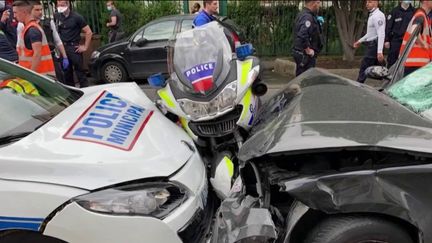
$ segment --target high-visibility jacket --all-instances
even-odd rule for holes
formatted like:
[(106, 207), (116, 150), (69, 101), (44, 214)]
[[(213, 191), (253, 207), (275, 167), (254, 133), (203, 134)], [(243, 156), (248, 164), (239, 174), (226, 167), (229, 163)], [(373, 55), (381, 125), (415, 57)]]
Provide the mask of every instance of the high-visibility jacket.
[(0, 83), (0, 89), (5, 88), (10, 88), (21, 94), (27, 94), (35, 96), (40, 96), (39, 92), (33, 84), (23, 79), (18, 78), (14, 78), (12, 79), (4, 80), (4, 81)]
[(403, 38), (403, 41), (401, 46), (400, 53), (402, 53), (405, 48), (407, 43), (411, 36), (413, 30), (412, 26), (414, 25), (417, 18), (422, 18), (424, 24), (422, 32), (419, 35), (406, 60), (405, 65), (407, 67), (422, 67), (426, 65), (431, 62), (432, 58), (431, 26), (426, 14), (423, 9), (418, 9), (415, 13), (408, 26)]
[(35, 21), (31, 21), (31, 22), (27, 24), (21, 34), (19, 42), (17, 45), (17, 49), (19, 58), (19, 65), (29, 69), (31, 69), (34, 51), (26, 48), (25, 44), (25, 40), (24, 36), (30, 27), (35, 27), (41, 32), (42, 36), (41, 60), (39, 65), (35, 71), (41, 74), (46, 74), (55, 75), (55, 70), (50, 49), (48, 43), (47, 39), (42, 28)]

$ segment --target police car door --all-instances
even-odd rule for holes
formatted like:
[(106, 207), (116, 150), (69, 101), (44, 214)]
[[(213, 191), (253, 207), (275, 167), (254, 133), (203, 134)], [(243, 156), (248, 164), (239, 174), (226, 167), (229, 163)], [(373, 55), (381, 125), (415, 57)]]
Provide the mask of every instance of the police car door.
[(168, 39), (171, 38), (174, 33), (176, 21), (172, 20), (151, 24), (145, 28), (142, 38), (131, 44), (130, 50), (131, 66), (132, 71), (137, 78), (144, 78), (152, 74), (160, 72), (167, 73), (167, 51)]

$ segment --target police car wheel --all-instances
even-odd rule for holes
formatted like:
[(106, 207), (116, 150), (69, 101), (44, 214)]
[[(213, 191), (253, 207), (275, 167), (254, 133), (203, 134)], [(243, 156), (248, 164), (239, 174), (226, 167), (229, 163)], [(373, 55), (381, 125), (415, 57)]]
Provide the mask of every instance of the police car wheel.
[(127, 81), (127, 73), (123, 65), (118, 62), (112, 61), (105, 63), (102, 68), (102, 76), (104, 81), (108, 83), (112, 83), (123, 82)]
[(413, 240), (407, 232), (399, 225), (395, 223), (378, 217), (366, 216), (348, 216), (342, 215), (328, 218), (317, 225), (307, 236), (305, 243), (413, 243)]

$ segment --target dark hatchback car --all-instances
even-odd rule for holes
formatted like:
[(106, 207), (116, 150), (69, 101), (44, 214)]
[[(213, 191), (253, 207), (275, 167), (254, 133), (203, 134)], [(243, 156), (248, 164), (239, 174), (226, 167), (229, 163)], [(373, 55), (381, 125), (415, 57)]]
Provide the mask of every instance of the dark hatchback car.
[(175, 15), (160, 18), (150, 22), (136, 31), (136, 32), (126, 39), (106, 45), (93, 52), (90, 61), (89, 68), (93, 77), (98, 81), (102, 80), (109, 83), (116, 82), (123, 82), (130, 79), (135, 80), (143, 80), (152, 74), (160, 72), (167, 73), (167, 52), (168, 40), (176, 33), (191, 29), (193, 20), (196, 15)]
[(238, 153), (241, 169), (241, 182), (236, 184), (232, 195), (223, 201), (216, 217), (214, 230), (212, 231), (213, 243), (224, 242), (342, 243), (432, 243), (432, 130), (432, 62), (404, 78), (404, 65), (422, 27), (417, 25), (398, 61), (389, 69), (379, 66), (372, 67), (365, 73), (370, 77), (383, 80), (383, 86), (379, 90), (333, 74), (320, 69), (311, 69), (287, 83), (286, 87), (262, 104), (249, 137), (244, 142)]

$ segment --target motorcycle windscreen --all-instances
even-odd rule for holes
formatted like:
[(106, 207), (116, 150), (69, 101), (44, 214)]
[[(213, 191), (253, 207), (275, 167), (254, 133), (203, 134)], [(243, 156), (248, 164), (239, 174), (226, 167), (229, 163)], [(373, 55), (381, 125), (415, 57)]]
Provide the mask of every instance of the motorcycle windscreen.
[(227, 76), (229, 72), (230, 62), (232, 58), (232, 54), (230, 45), (224, 33), (223, 28), (215, 22), (178, 34), (173, 49), (174, 55), (171, 54), (173, 70), (171, 70), (171, 81), (184, 92), (206, 95), (219, 87)]

